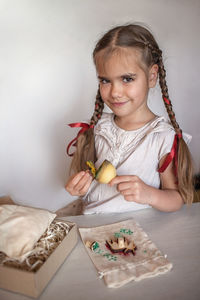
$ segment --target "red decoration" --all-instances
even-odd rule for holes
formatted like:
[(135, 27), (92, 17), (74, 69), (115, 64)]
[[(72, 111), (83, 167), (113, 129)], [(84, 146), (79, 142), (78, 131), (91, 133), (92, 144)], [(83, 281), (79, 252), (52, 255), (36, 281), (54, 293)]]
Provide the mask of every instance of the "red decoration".
[(76, 142), (80, 134), (91, 128), (94, 128), (94, 125), (86, 124), (88, 123), (84, 123), (78, 122), (80, 123), (71, 123), (67, 125), (73, 128), (76, 127), (82, 128), (81, 129), (78, 133), (76, 137), (77, 138), (75, 138), (68, 144), (67, 149), (67, 153), (69, 156), (73, 156), (74, 153), (71, 153), (70, 155), (69, 150), (71, 146), (76, 146)]
[[(162, 165), (158, 170), (159, 174), (160, 173), (164, 172), (169, 165), (172, 161), (174, 158), (175, 170), (175, 176), (177, 177), (178, 159), (178, 142), (182, 137), (182, 135), (181, 130), (180, 132), (175, 134), (174, 140), (171, 151), (167, 156), (163, 164)], [(165, 97), (163, 97), (164, 102), (169, 105), (171, 105), (171, 101)]]
[(163, 173), (167, 168), (174, 158), (175, 170), (175, 176), (177, 176), (178, 160), (178, 141), (181, 137), (182, 139), (182, 135), (180, 132), (179, 134), (175, 134), (174, 140), (171, 151), (167, 156), (161, 167), (158, 170), (159, 173)]
[(165, 97), (163, 97), (164, 102), (169, 105), (171, 105), (171, 104), (170, 100)]

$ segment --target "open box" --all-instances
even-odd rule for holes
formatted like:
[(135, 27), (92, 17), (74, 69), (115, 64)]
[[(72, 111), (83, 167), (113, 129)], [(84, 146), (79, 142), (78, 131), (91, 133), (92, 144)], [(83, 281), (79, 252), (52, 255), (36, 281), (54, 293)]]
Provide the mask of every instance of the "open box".
[(38, 271), (34, 272), (24, 271), (14, 268), (6, 266), (0, 266), (0, 288), (6, 289), (12, 291), (36, 298), (39, 296), (50, 280), (75, 246), (77, 242), (77, 227), (75, 223), (68, 222), (62, 220), (62, 222), (69, 224), (71, 228), (69, 232), (51, 254), (39, 269)]

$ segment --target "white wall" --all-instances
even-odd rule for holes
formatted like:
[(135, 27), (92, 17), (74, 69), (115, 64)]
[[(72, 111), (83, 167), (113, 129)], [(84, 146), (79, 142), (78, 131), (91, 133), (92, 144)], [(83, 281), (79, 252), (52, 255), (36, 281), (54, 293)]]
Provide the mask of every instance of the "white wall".
[[(190, 148), (195, 161), (196, 171), (200, 166), (200, 123), (199, 118), (200, 108), (199, 99), (200, 41), (199, 37), (200, 21), (200, 0), (194, 0), (56, 0), (0, 0), (0, 195), (9, 194), (17, 203), (55, 210), (65, 205), (73, 199), (63, 188), (67, 179), (70, 159), (66, 155), (65, 150), (68, 143), (75, 135), (77, 131), (67, 127), (67, 123), (89, 119), (92, 113), (97, 84), (95, 71), (92, 60), (91, 55), (95, 43), (103, 32), (112, 26), (129, 22), (143, 22), (151, 28), (164, 52), (170, 96), (173, 102), (177, 118), (184, 131), (192, 134), (193, 138)], [(156, 113), (163, 114), (164, 110), (158, 86), (150, 95), (150, 105)]]

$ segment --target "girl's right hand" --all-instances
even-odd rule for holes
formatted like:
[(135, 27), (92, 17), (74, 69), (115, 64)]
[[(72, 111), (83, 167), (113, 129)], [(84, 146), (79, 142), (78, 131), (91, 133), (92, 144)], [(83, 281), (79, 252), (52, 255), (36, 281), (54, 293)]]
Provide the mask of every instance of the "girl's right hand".
[(65, 187), (68, 192), (73, 196), (84, 196), (87, 192), (90, 186), (93, 179), (93, 178), (88, 171), (82, 171), (72, 176), (68, 181)]

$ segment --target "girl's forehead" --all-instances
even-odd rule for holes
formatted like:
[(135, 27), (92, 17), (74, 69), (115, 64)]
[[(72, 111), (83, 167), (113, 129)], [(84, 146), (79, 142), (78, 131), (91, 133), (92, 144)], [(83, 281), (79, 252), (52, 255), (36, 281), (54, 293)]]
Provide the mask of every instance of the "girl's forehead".
[(141, 54), (139, 50), (134, 48), (124, 48), (120, 47), (120, 48), (113, 49), (109, 51), (109, 49), (106, 49), (102, 50), (96, 55), (95, 60), (96, 67), (98, 74), (103, 73), (101, 74), (105, 74), (114, 68), (119, 67), (122, 69), (127, 70), (134, 69), (141, 68), (142, 65)]

